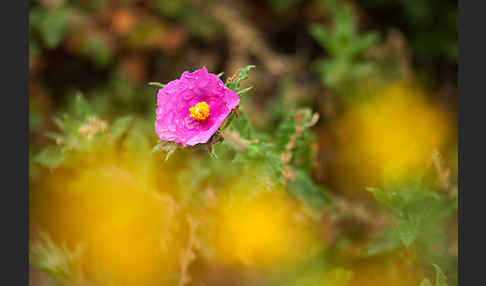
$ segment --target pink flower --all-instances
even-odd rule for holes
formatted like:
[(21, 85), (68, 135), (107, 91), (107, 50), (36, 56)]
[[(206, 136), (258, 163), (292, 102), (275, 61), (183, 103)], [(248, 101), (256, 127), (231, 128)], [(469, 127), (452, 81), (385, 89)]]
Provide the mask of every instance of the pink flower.
[(188, 145), (192, 146), (201, 143), (206, 143), (218, 129), (225, 119), (236, 106), (239, 102), (238, 95), (233, 91), (227, 88), (224, 84), (215, 74), (209, 73), (205, 67), (191, 73), (187, 71), (182, 74), (180, 79), (174, 80), (168, 83), (158, 91), (155, 127), (155, 131), (161, 140), (177, 142), (184, 146)]

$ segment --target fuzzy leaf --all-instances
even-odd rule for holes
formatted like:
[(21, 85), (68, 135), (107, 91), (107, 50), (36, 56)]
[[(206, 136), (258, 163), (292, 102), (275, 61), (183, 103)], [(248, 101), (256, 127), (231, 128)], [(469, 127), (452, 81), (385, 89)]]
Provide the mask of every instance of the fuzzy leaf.
[(65, 245), (59, 246), (55, 243), (47, 233), (41, 232), (39, 241), (34, 242), (30, 248), (30, 252), (29, 259), (33, 266), (34, 266), (59, 282), (65, 282), (55, 285), (79, 285), (81, 280), (83, 280), (83, 275), (79, 268), (83, 249), (81, 245), (77, 245), (74, 250), (69, 250)]
[(60, 44), (64, 37), (68, 29), (69, 19), (71, 12), (70, 10), (64, 7), (54, 9), (50, 10), (38, 9), (33, 9), (29, 16), (30, 27), (38, 31), (42, 38), (46, 47), (50, 49), (55, 48)]
[(240, 91), (241, 89), (240, 85), (241, 81), (248, 79), (248, 74), (251, 69), (255, 68), (255, 66), (253, 65), (249, 65), (239, 70), (237, 78), (229, 82), (226, 82), (226, 86), (230, 89), (236, 92)]
[(412, 216), (412, 218), (406, 219), (398, 219), (397, 224), (397, 230), (403, 243), (406, 247), (410, 247), (417, 237), (420, 224), (420, 222), (416, 221), (414, 221)]
[(77, 119), (82, 120), (93, 113), (93, 112), (90, 106), (84, 97), (81, 92), (76, 92), (74, 99), (73, 106), (73, 111)]
[(436, 277), (435, 286), (447, 286), (447, 279), (446, 277), (438, 265), (434, 264), (433, 265), (436, 271)]
[(49, 146), (43, 150), (38, 154), (34, 157), (34, 161), (50, 169), (53, 169), (59, 166), (63, 161), (63, 156), (61, 152), (57, 146)]
[(255, 132), (251, 124), (245, 114), (242, 108), (239, 108), (238, 114), (239, 112), (239, 114), (238, 118), (234, 118), (231, 123), (230, 128), (230, 129), (235, 131), (239, 133), (240, 136), (246, 139), (253, 139), (255, 136)]
[(238, 96), (242, 96), (247, 94), (252, 88), (253, 87), (249, 87), (242, 89), (237, 92)]
[(373, 188), (366, 188), (373, 194), (375, 198), (389, 209), (395, 218), (397, 232), (404, 246), (409, 247), (416, 239), (420, 231), (425, 227), (432, 227), (428, 222), (438, 223), (443, 219), (448, 212), (444, 212), (442, 206), (444, 202), (437, 193), (424, 187), (419, 184), (410, 184), (404, 185), (396, 184), (387, 186), (383, 189)]
[(294, 170), (295, 176), (295, 180), (291, 180), (288, 184), (288, 188), (293, 195), (302, 203), (304, 211), (312, 218), (318, 220), (322, 215), (324, 209), (330, 205), (328, 200), (323, 192), (303, 171), (299, 170)]
[(309, 30), (309, 31), (314, 38), (322, 47), (326, 48), (329, 46), (330, 46), (329, 38), (329, 34), (322, 26), (318, 25), (312, 25)]

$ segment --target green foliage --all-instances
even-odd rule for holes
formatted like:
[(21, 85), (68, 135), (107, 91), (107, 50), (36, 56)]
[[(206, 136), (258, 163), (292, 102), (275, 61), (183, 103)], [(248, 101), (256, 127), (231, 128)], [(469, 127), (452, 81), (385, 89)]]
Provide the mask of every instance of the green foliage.
[(125, 134), (130, 127), (134, 120), (134, 117), (131, 115), (127, 115), (122, 117), (115, 120), (112, 125), (111, 130), (111, 136), (112, 142), (114, 142), (120, 138), (123, 134)]
[(369, 191), (372, 192), (376, 199), (388, 208), (395, 218), (396, 226), (396, 230), (404, 246), (409, 247), (414, 242), (422, 228), (435, 225), (439, 223), (456, 209), (457, 205), (446, 196), (440, 196), (437, 192), (419, 184), (409, 184), (405, 185), (397, 185), (389, 186), (384, 189), (368, 188)]
[(181, 148), (180, 144), (173, 142), (163, 141), (159, 141), (159, 143), (153, 147), (152, 152), (163, 152), (166, 154), (165, 157), (165, 161), (167, 161), (176, 150)]
[(155, 2), (160, 13), (171, 16), (176, 16), (177, 14), (182, 12), (184, 8), (187, 4), (184, 0), (177, 0), (169, 1), (159, 0)]
[(234, 138), (226, 137), (225, 142), (230, 142), (229, 146), (230, 146), (237, 152), (234, 161), (236, 163), (251, 163), (262, 167), (270, 174), (275, 177), (280, 178), (282, 165), (272, 143), (268, 141), (266, 134), (259, 133), (254, 129), (244, 112), (243, 108), (240, 108), (238, 118), (233, 119), (228, 129), (234, 136)]
[(44, 149), (38, 154), (33, 158), (34, 162), (38, 163), (41, 165), (50, 169), (54, 169), (56, 168), (63, 162), (64, 158), (59, 147), (55, 146), (49, 146)]
[(419, 0), (401, 1), (373, 0), (362, 0), (364, 6), (381, 14), (386, 13), (391, 19), (395, 23), (407, 29), (402, 29), (410, 42), (411, 47), (415, 54), (429, 58), (449, 61), (453, 63), (457, 63), (458, 46), (457, 39), (458, 31), (457, 0), (435, 0), (423, 1)]
[[(436, 273), (435, 286), (447, 286), (447, 279), (446, 277), (440, 268), (440, 267), (435, 264), (432, 265), (434, 266)], [(420, 286), (432, 286), (432, 284), (429, 279), (425, 278), (421, 283)]]
[(348, 285), (353, 274), (352, 271), (339, 267), (333, 266), (324, 252), (320, 252), (319, 254), (284, 272), (286, 274), (280, 274), (275, 280), (270, 282), (269, 285), (282, 285), (291, 286), (308, 285), (315, 286), (319, 285), (332, 286), (341, 286)]
[(278, 11), (282, 11), (287, 9), (293, 6), (294, 5), (304, 2), (306, 0), (271, 0), (270, 2), (273, 9)]
[[(290, 193), (302, 203), (303, 209), (309, 216), (316, 219), (320, 218), (323, 208), (329, 207), (330, 201), (324, 190), (315, 184), (309, 176), (313, 158), (312, 145), (315, 139), (308, 129), (317, 122), (318, 116), (307, 109), (293, 111), (283, 118), (274, 134), (255, 130), (246, 115), (243, 107), (236, 107), (230, 114), (209, 142), (184, 149), (200, 149), (206, 147), (215, 158), (219, 152), (227, 159), (229, 150), (234, 151), (233, 164), (250, 164), (253, 168), (262, 168), (261, 180), (265, 180), (269, 176), (279, 183), (287, 185)], [(241, 96), (249, 92), (251, 87), (242, 87), (241, 83), (248, 78), (249, 71), (255, 66), (247, 66), (226, 82), (226, 86), (236, 92)], [(165, 161), (177, 150), (183, 149), (181, 145), (173, 142), (165, 142), (161, 141), (153, 148), (154, 152), (166, 152)], [(207, 174), (202, 171), (202, 179), (186, 187), (190, 190), (197, 189), (198, 182), (206, 178)], [(213, 149), (214, 145), (222, 142), (221, 148)], [(281, 161), (284, 155), (288, 157), (287, 161)], [(189, 191), (185, 193), (193, 193)]]
[(108, 5), (107, 0), (92, 0), (85, 4), (87, 4), (87, 8), (91, 11), (96, 12), (94, 13), (99, 13), (106, 9)]
[(29, 130), (30, 132), (34, 132), (38, 130), (42, 123), (42, 119), (40, 114), (38, 110), (35, 107), (35, 106), (30, 103), (29, 104)]
[[(244, 165), (249, 164), (254, 168), (263, 170), (260, 181), (265, 181), (269, 177), (281, 184), (286, 184), (290, 193), (300, 201), (306, 214), (315, 219), (319, 219), (323, 209), (330, 206), (330, 198), (326, 196), (326, 192), (320, 187), (314, 183), (310, 176), (313, 157), (312, 146), (315, 137), (308, 130), (317, 122), (318, 116), (309, 109), (301, 109), (291, 112), (281, 119), (282, 121), (273, 135), (265, 132), (255, 130), (245, 113), (243, 107), (239, 107), (236, 111), (232, 111), (219, 130), (208, 143), (197, 145), (208, 146), (213, 152), (212, 145), (220, 142), (218, 138), (224, 138), (222, 148), (217, 149), (223, 157), (227, 158), (229, 149), (234, 152), (233, 163), (237, 165)], [(180, 174), (179, 179), (186, 182), (182, 194), (187, 199), (195, 196), (196, 190), (200, 190), (202, 182), (206, 180), (210, 174), (207, 167), (203, 168), (200, 161), (194, 159), (190, 165), (190, 169)], [(226, 82), (227, 87), (241, 94), (248, 92), (251, 87), (241, 87), (242, 81), (248, 78), (248, 73), (255, 66), (247, 66), (239, 71), (236, 76)], [(153, 152), (162, 151), (166, 153), (166, 161), (177, 149), (184, 149), (178, 143), (161, 141), (154, 147)], [(187, 184), (188, 178), (192, 178), (192, 184)], [(290, 159), (282, 160), (282, 155), (286, 156)], [(193, 149), (197, 146), (185, 149)]]
[(74, 96), (74, 99), (72, 105), (72, 110), (74, 115), (76, 119), (81, 120), (86, 118), (90, 115), (93, 115), (93, 111), (89, 104), (80, 92), (76, 92)]
[(333, 90), (338, 91), (373, 72), (373, 64), (362, 59), (362, 56), (367, 49), (378, 41), (379, 37), (377, 33), (371, 32), (360, 34), (357, 29), (350, 7), (335, 0), (324, 0), (323, 2), (332, 19), (333, 25), (333, 29), (327, 29), (318, 25), (311, 25), (310, 32), (314, 39), (329, 53), (329, 58), (320, 58), (315, 63), (315, 67), (321, 76), (322, 83)]
[(96, 67), (101, 68), (106, 67), (111, 59), (111, 53), (108, 46), (106, 42), (103, 37), (97, 36), (91, 36), (89, 39), (85, 48), (85, 53), (89, 56), (90, 60), (94, 63)]
[(181, 202), (185, 205), (197, 205), (201, 204), (204, 200), (204, 192), (201, 191), (206, 182), (209, 178), (211, 174), (215, 169), (214, 166), (209, 167), (206, 158), (195, 157), (190, 159), (190, 163), (188, 167), (179, 172), (176, 177), (179, 188), (178, 194)]
[(45, 45), (48, 49), (52, 49), (57, 47), (63, 39), (65, 35), (68, 30), (68, 21), (72, 11), (68, 8), (64, 6), (53, 9), (48, 9), (50, 10), (40, 8), (31, 10), (29, 17), (30, 28), (33, 32), (38, 33), (41, 37)]
[(369, 256), (378, 255), (394, 251), (400, 247), (413, 247), (418, 250), (423, 261), (427, 263), (438, 264), (452, 273), (455, 271), (455, 258), (450, 255), (448, 248), (451, 242), (444, 228), (444, 223), (453, 213), (457, 211), (457, 197), (451, 197), (447, 193), (434, 190), (418, 182), (409, 182), (400, 184), (396, 183), (386, 185), (384, 189), (368, 188), (369, 191), (373, 193), (374, 197), (390, 211), (395, 221), (395, 227), (386, 229), (376, 235), (370, 240), (365, 249), (365, 254)]
[(149, 82), (148, 84), (153, 86), (157, 86), (161, 88), (163, 88), (165, 85), (161, 83), (157, 82)]
[(82, 274), (80, 269), (80, 265), (82, 250), (81, 246), (76, 247), (73, 251), (70, 250), (65, 246), (60, 247), (54, 243), (50, 236), (46, 233), (40, 233), (40, 240), (31, 246), (29, 260), (33, 265), (57, 281), (65, 285), (73, 285), (70, 283), (83, 280)]
[(94, 113), (98, 114), (107, 115), (111, 118), (115, 118), (129, 114), (141, 114), (145, 117), (155, 119), (153, 109), (156, 103), (156, 96), (154, 96), (154, 86), (139, 86), (135, 83), (131, 81), (118, 70), (110, 74), (107, 84), (86, 93), (86, 97), (90, 99), (89, 102)]
[(434, 264), (433, 265), (436, 271), (436, 286), (447, 286), (447, 279), (446, 277), (440, 268), (440, 267)]
[(248, 87), (245, 89), (240, 86), (242, 81), (248, 79), (248, 74), (251, 69), (255, 68), (255, 66), (253, 65), (249, 65), (243, 68), (242, 68), (238, 71), (236, 79), (228, 80), (225, 85), (230, 89), (236, 92), (241, 94), (243, 89), (249, 91)]
[[(319, 219), (324, 208), (330, 206), (330, 201), (324, 190), (315, 184), (310, 177), (310, 173), (313, 159), (312, 145), (315, 139), (308, 129), (318, 121), (318, 115), (307, 108), (291, 111), (283, 117), (274, 134), (255, 130), (246, 116), (242, 107), (240, 106), (237, 118), (234, 111), (223, 124), (223, 131), (227, 126), (231, 136), (225, 138), (236, 151), (234, 162), (251, 164), (255, 166), (259, 166), (278, 182), (287, 185), (289, 192), (301, 202), (304, 211), (312, 218)], [(237, 78), (227, 82), (226, 86), (236, 92), (250, 90), (240, 86), (242, 81), (248, 78), (248, 72), (255, 66), (247, 66), (239, 71)]]
[[(67, 113), (63, 114), (59, 117), (54, 118), (54, 122), (60, 131), (45, 134), (56, 143), (49, 145), (33, 156), (33, 162), (52, 170), (62, 165), (68, 165), (84, 152), (96, 152), (101, 151), (105, 147), (111, 147), (118, 143), (124, 136), (128, 134), (123, 143), (125, 147), (135, 146), (135, 148), (144, 148), (150, 151), (146, 128), (131, 115), (124, 116), (115, 120), (110, 127), (106, 121), (99, 118), (82, 95), (79, 92), (75, 94)], [(137, 129), (131, 128), (134, 124), (138, 124)]]
[(34, 60), (38, 55), (40, 51), (39, 45), (38, 44), (36, 40), (32, 39), (31, 35), (29, 38), (29, 71), (32, 66), (34, 61)]
[(316, 220), (320, 219), (322, 215), (322, 211), (325, 209), (328, 210), (332, 210), (332, 201), (327, 192), (313, 181), (307, 173), (302, 170), (295, 170), (295, 180), (291, 180), (288, 184), (289, 192), (294, 196), (300, 201), (304, 211), (308, 216)]
[(385, 229), (373, 237), (368, 243), (365, 247), (365, 256), (372, 256), (392, 252), (401, 246), (401, 241), (400, 237), (395, 229)]

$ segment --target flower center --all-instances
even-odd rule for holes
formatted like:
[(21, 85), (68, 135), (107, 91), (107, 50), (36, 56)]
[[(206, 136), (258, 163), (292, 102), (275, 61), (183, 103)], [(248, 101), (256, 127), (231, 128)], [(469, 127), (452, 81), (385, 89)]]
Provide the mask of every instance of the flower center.
[(194, 107), (190, 107), (189, 109), (190, 113), (190, 117), (193, 118), (198, 121), (203, 121), (207, 119), (209, 117), (210, 113), (210, 106), (205, 102), (204, 101), (197, 103)]

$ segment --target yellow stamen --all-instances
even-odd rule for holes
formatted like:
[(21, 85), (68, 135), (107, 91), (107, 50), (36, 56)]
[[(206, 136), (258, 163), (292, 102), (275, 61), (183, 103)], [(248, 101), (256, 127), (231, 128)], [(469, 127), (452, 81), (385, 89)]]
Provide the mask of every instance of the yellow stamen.
[(205, 102), (203, 101), (198, 103), (193, 107), (189, 108), (190, 113), (190, 117), (193, 118), (198, 121), (203, 121), (207, 119), (209, 117), (210, 113), (210, 106)]

